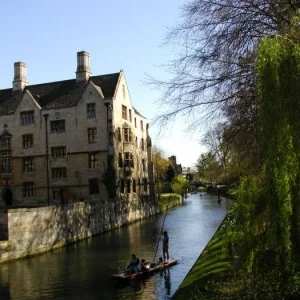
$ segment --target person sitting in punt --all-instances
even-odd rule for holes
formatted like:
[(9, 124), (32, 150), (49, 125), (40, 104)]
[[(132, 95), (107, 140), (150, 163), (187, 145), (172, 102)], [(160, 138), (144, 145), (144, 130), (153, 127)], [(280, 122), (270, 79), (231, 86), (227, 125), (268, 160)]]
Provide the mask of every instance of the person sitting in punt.
[(155, 268), (156, 267), (164, 264), (163, 258), (161, 257), (159, 257), (159, 259), (157, 263), (152, 263), (150, 264), (150, 268)]
[(141, 262), (141, 271), (148, 271), (149, 270), (148, 265), (148, 263), (144, 260), (146, 259), (142, 259)]
[(132, 274), (140, 272), (141, 267), (140, 265), (140, 261), (138, 257), (134, 254), (132, 254), (132, 259), (129, 264), (127, 268), (129, 269)]
[(159, 257), (158, 265), (165, 263), (164, 262), (162, 257)]

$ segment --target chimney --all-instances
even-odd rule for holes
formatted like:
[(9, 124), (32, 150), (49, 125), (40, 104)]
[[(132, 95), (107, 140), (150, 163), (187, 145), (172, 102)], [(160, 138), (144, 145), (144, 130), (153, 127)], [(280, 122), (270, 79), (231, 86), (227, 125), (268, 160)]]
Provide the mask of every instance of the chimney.
[(14, 65), (14, 76), (13, 87), (13, 91), (22, 91), (26, 85), (27, 84), (26, 77), (26, 64), (23, 62), (15, 62)]
[(90, 68), (89, 53), (85, 51), (80, 51), (82, 52), (77, 52), (77, 65), (76, 78), (76, 82), (84, 82), (88, 81), (90, 74), (91, 76)]

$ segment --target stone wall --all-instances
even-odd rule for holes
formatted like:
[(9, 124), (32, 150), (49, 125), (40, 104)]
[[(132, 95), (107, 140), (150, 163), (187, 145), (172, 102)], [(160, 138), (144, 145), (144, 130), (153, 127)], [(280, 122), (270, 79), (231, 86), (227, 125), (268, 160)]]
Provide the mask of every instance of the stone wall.
[(121, 201), (115, 203), (94, 201), (82, 202), (61, 206), (10, 209), (1, 211), (0, 216), (0, 227), (2, 231), (6, 225), (7, 241), (0, 241), (0, 263), (7, 261), (48, 251), (55, 248), (61, 247), (67, 244), (84, 239), (96, 234), (151, 216), (160, 212), (159, 208), (154, 202), (148, 201), (133, 201), (129, 202)]

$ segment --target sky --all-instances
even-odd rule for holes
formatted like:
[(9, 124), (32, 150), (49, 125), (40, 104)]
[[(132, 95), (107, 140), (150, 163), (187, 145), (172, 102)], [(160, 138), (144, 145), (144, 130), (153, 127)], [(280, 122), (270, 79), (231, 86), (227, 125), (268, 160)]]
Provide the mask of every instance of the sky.
[(124, 70), (133, 106), (144, 116), (149, 120), (152, 143), (162, 149), (167, 156), (176, 155), (177, 161), (184, 167), (193, 167), (201, 153), (206, 150), (200, 143), (201, 137), (200, 132), (188, 133), (184, 131), (184, 119), (179, 119), (161, 131), (158, 125), (153, 124), (152, 120), (160, 111), (160, 106), (158, 101), (161, 97), (160, 92), (145, 84), (147, 74), (160, 79), (167, 78), (169, 75), (161, 66), (170, 60), (175, 54), (170, 47), (162, 45), (169, 28), (175, 25), (180, 17), (180, 8), (185, 0), (153, 0), (149, 1), (131, 0), (111, 0), (107, 1), (95, 0), (1, 0), (0, 5), (0, 32), (1, 36), (0, 53), (1, 60), (0, 79), (0, 89), (12, 87), (14, 62), (21, 61), (25, 62), (27, 66), (27, 80), (29, 85), (63, 80), (75, 78), (77, 52), (84, 50), (90, 53), (90, 61), (92, 76), (118, 72)]

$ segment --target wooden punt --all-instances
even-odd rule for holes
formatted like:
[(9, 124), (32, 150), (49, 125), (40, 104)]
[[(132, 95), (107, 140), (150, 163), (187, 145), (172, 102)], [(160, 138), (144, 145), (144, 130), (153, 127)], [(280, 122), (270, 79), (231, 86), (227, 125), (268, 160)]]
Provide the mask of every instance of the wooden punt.
[(121, 272), (112, 275), (113, 278), (121, 280), (128, 280), (147, 275), (152, 275), (152, 274), (160, 271), (170, 267), (177, 264), (178, 260), (176, 259), (169, 259), (164, 262), (165, 263), (157, 264), (150, 264), (149, 268), (147, 270), (132, 274), (130, 272), (128, 269), (120, 271)]

